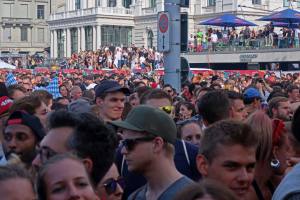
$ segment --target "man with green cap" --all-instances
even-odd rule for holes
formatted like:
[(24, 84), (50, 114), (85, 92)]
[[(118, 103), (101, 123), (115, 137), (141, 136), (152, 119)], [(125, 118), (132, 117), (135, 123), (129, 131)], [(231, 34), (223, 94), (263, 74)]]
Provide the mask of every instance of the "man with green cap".
[(145, 200), (153, 199), (157, 200), (172, 199), (176, 196), (176, 194), (187, 186), (193, 183), (193, 181), (185, 176), (178, 172), (175, 166), (173, 157), (174, 155), (174, 144), (176, 140), (176, 125), (169, 115), (159, 109), (144, 105), (140, 105), (131, 110), (124, 121), (112, 121), (111, 123), (121, 129), (122, 135), (123, 136), (121, 153), (124, 155), (129, 171), (139, 173), (147, 179), (147, 184), (134, 192), (128, 199), (130, 200), (134, 199)]

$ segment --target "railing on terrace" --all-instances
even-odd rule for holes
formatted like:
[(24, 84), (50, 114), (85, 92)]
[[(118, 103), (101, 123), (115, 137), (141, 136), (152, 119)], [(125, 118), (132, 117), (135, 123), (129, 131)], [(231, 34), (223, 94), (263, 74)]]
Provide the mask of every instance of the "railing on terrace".
[(133, 13), (134, 12), (130, 9), (120, 7), (96, 7), (92, 8), (84, 9), (70, 11), (59, 13), (57, 13), (50, 15), (50, 20), (56, 20), (69, 18), (80, 17), (91, 15), (99, 14), (99, 15), (103, 14), (118, 15), (132, 15)]
[(153, 7), (149, 8), (142, 8), (142, 15), (156, 14), (157, 12), (157, 8), (155, 7), (151, 8)]
[(216, 7), (214, 6), (210, 6), (206, 7), (203, 7), (202, 10), (202, 14), (211, 14), (216, 12)]
[(197, 53), (206, 52), (214, 52), (218, 53), (223, 52), (234, 52), (252, 50), (250, 51), (257, 50), (261, 50), (284, 49), (298, 49), (300, 48), (299, 39), (291, 38), (273, 39), (273, 40), (266, 37), (267, 38), (251, 39), (246, 39), (238, 38), (233, 40), (223, 39), (217, 40), (219, 41), (215, 43), (209, 42), (203, 42), (195, 47), (193, 43), (189, 43), (188, 52), (193, 52)]
[(2, 23), (13, 24), (31, 24), (32, 22), (31, 18), (14, 18), (6, 17), (2, 17)]

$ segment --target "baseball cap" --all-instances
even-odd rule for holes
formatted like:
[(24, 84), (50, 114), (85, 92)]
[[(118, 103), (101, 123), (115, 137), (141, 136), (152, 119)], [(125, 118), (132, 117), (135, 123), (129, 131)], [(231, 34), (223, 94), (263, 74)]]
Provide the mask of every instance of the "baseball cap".
[(176, 137), (176, 133), (177, 131), (175, 123), (170, 116), (163, 111), (157, 108), (152, 107), (145, 105), (141, 105), (132, 109), (128, 114), (124, 121), (115, 121), (109, 122), (118, 127), (134, 131), (145, 132), (161, 137), (168, 142), (175, 145)]
[(0, 96), (0, 117), (1, 117), (8, 113), (9, 108), (10, 108), (13, 103), (13, 101), (6, 96), (2, 96), (1, 98)]
[(68, 111), (74, 112), (77, 113), (81, 113), (90, 112), (91, 110), (91, 106), (89, 101), (85, 99), (81, 99), (83, 98), (79, 99), (78, 99), (74, 101), (69, 104), (68, 105)]
[(95, 87), (95, 93), (96, 97), (98, 97), (105, 93), (112, 92), (120, 91), (124, 93), (125, 95), (129, 95), (130, 93), (129, 89), (121, 86), (117, 81), (109, 80), (105, 80), (96, 86)]
[(243, 94), (243, 98), (245, 99), (260, 98), (261, 98), (260, 92), (256, 89), (252, 87), (251, 87), (247, 89), (246, 89)]
[(12, 113), (7, 120), (5, 127), (12, 125), (19, 124), (27, 126), (31, 129), (36, 137), (37, 137), (38, 141), (41, 141), (42, 139), (45, 135), (44, 129), (38, 117), (29, 114), (24, 111), (16, 111)]

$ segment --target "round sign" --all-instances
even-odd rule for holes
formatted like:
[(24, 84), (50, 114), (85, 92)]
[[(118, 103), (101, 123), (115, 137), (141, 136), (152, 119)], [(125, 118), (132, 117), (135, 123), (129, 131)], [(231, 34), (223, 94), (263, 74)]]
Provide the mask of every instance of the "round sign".
[(168, 20), (169, 20), (167, 15), (166, 14), (162, 14), (161, 16), (160, 14), (159, 23), (159, 29), (161, 33), (164, 33), (168, 31)]

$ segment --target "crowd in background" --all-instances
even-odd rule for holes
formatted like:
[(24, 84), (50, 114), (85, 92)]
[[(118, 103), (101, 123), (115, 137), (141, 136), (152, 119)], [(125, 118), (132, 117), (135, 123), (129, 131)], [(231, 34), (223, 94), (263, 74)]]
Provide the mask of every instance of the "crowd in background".
[(21, 57), (20, 55), (17, 56), (11, 55), (11, 57), (3, 57), (0, 59), (7, 63), (15, 66), (19, 68), (28, 68), (32, 69), (36, 67), (44, 67), (57, 66), (62, 68), (81, 69), (100, 69), (104, 68), (111, 69), (119, 69), (123, 68), (136, 69), (146, 69), (149, 71), (163, 66), (163, 55), (155, 50), (155, 48), (135, 47), (135, 44), (130, 47), (104, 46), (95, 51), (88, 50), (77, 53), (73, 53), (69, 58), (64, 57), (60, 59), (48, 59), (47, 52), (40, 56), (38, 55), (29, 56), (29, 55)]
[(263, 29), (252, 28), (248, 26), (237, 29), (238, 28), (216, 29), (210, 28), (206, 31), (198, 30), (196, 34), (191, 34), (189, 38), (189, 51), (194, 52), (199, 52), (207, 50), (214, 51), (218, 50), (222, 51), (222, 47), (217, 49), (217, 45), (222, 45), (223, 48), (236, 47), (247, 47), (248, 49), (271, 48), (299, 48), (299, 37), (300, 31), (299, 27), (290, 28), (286, 27), (276, 27), (271, 23), (266, 25), (265, 25)]

